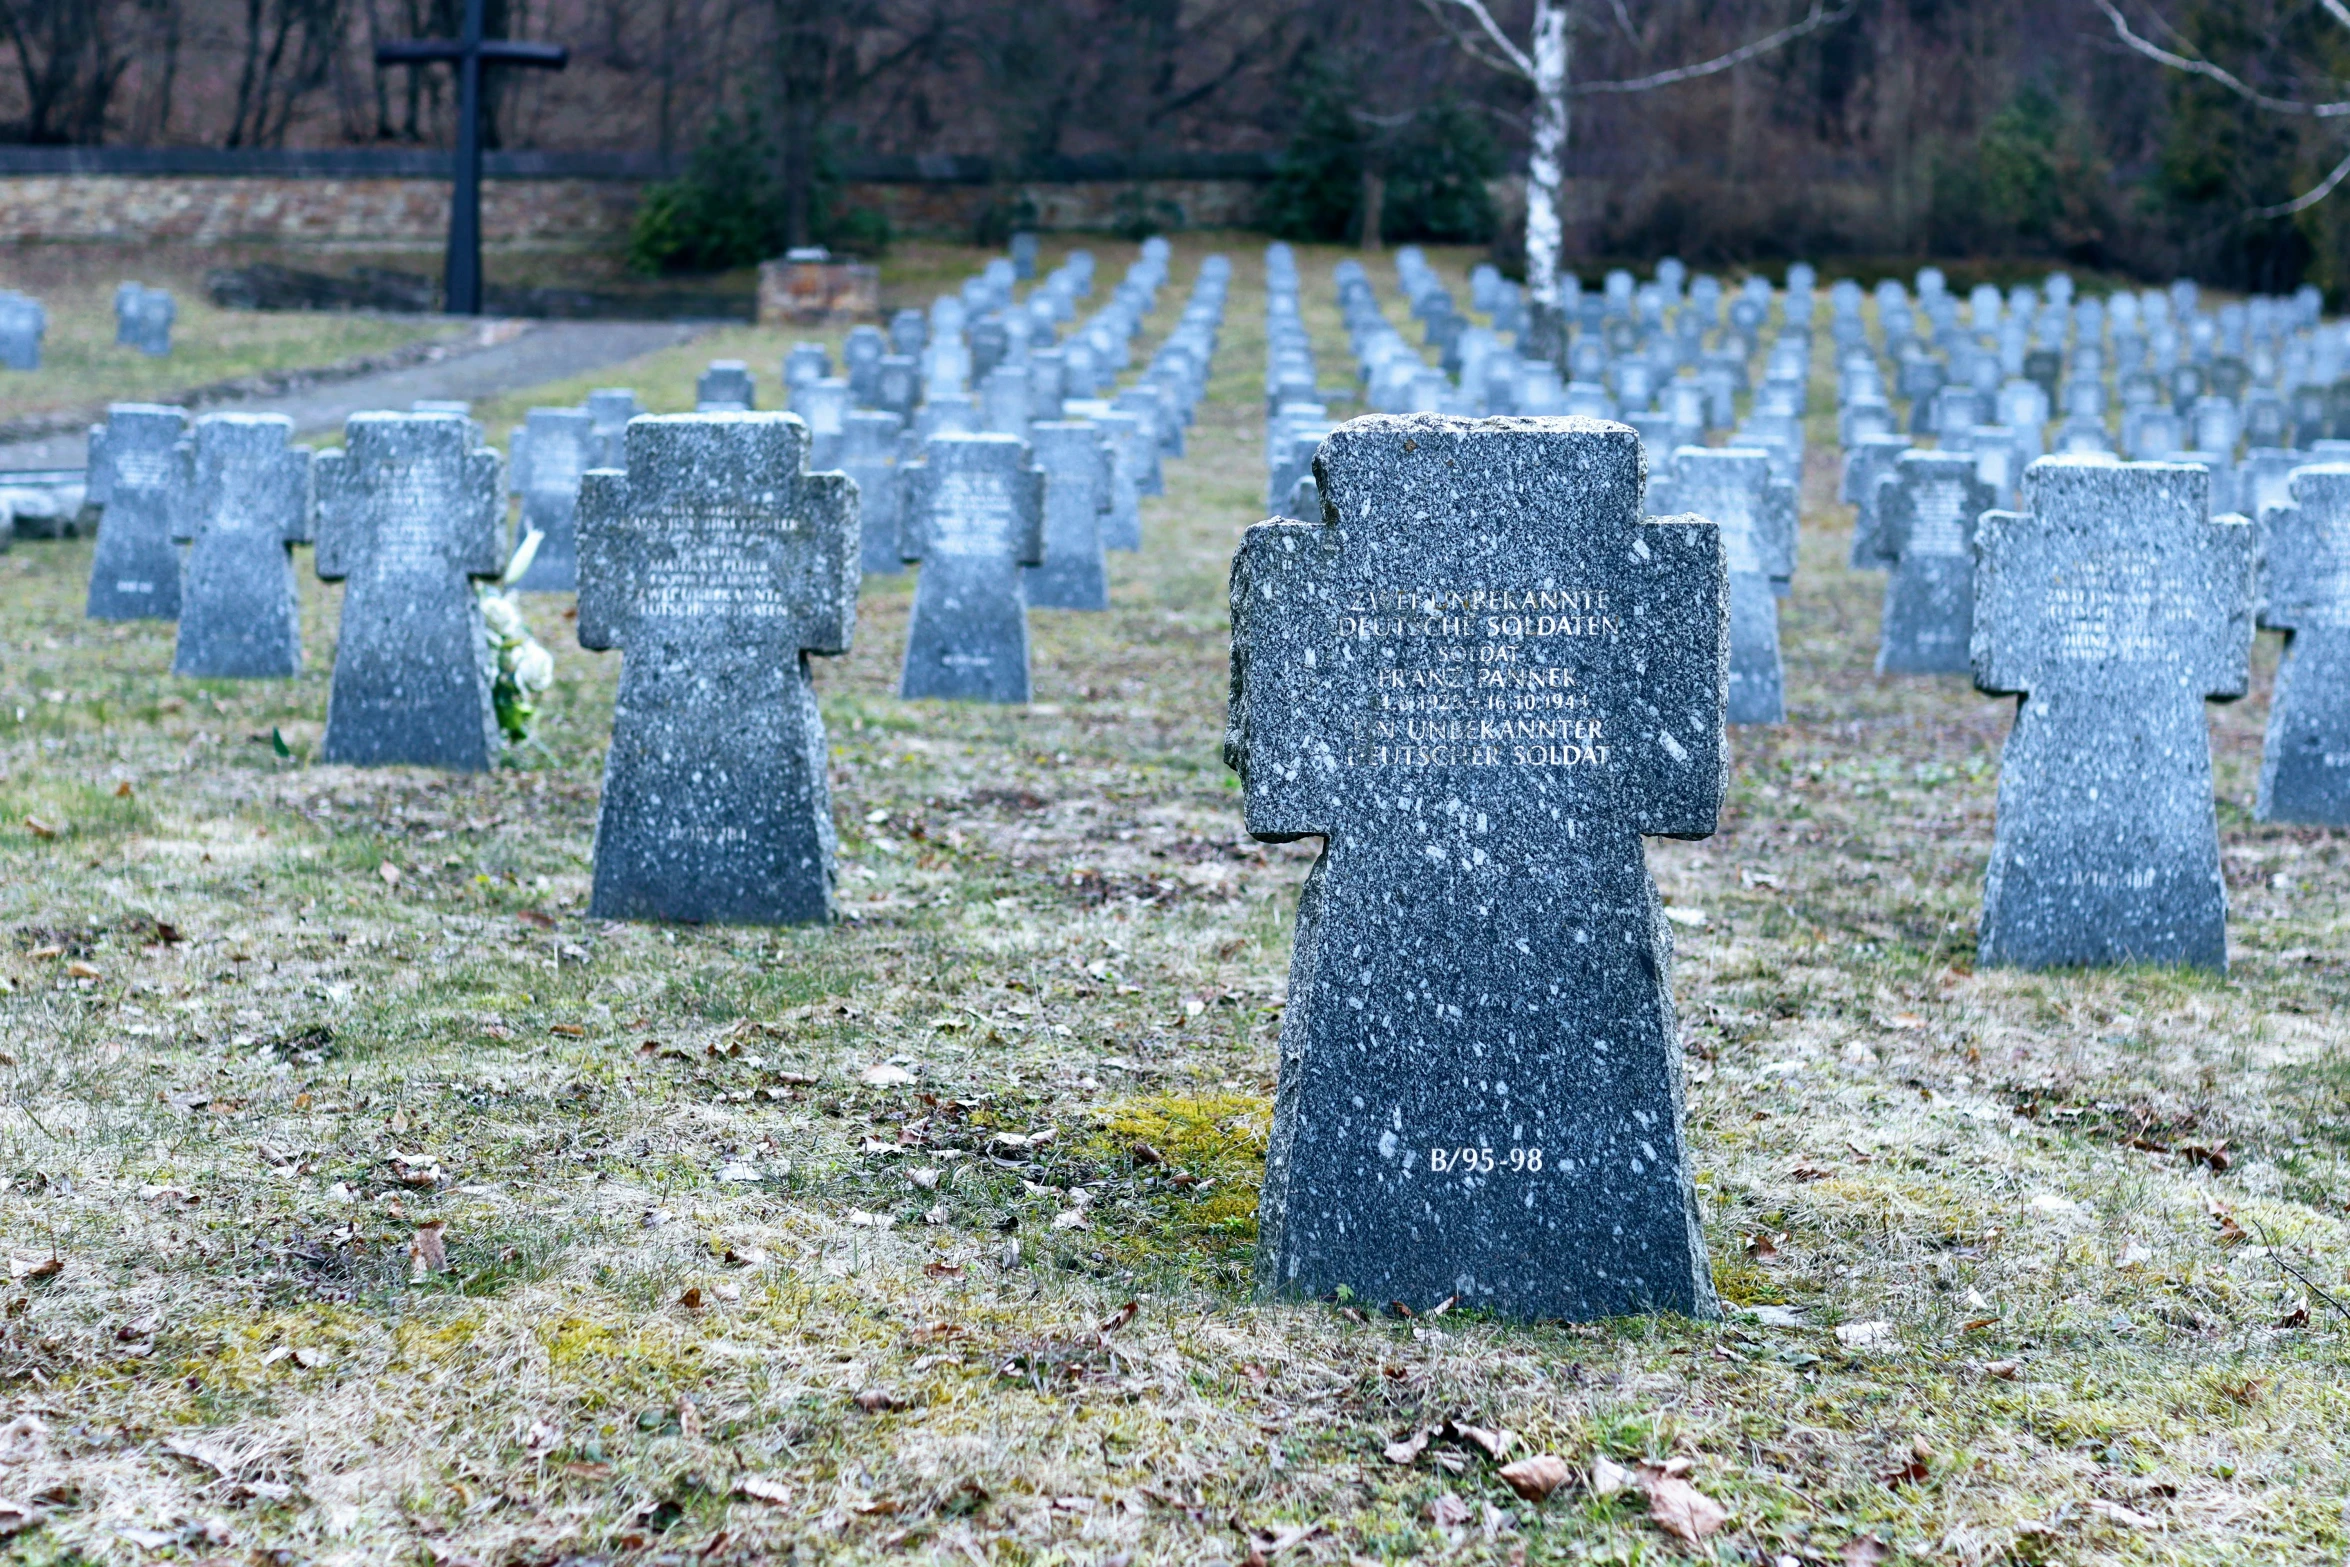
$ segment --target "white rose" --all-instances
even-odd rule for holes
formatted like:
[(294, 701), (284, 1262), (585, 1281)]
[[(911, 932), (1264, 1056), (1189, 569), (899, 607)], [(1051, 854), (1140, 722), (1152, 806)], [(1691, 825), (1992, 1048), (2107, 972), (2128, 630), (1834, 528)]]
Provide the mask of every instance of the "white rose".
[(527, 634), (519, 609), (511, 599), (501, 594), (484, 594), (482, 598), (482, 610), (485, 622), (491, 633), (501, 642), (511, 641)]
[(550, 688), (554, 677), (554, 663), (550, 652), (541, 644), (531, 640), (514, 654), (513, 671), (516, 684), (525, 691), (538, 692)]

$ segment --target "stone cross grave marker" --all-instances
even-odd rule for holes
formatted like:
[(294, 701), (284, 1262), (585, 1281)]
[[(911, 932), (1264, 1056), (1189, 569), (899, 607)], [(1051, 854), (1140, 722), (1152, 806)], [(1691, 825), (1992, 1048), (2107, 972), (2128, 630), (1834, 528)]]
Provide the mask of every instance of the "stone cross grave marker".
[(877, 409), (852, 410), (844, 420), (842, 453), (838, 467), (858, 484), (861, 539), (860, 560), (862, 572), (896, 574), (904, 570), (899, 538), (900, 482), (898, 463), (902, 422), (893, 414)]
[(1108, 609), (1106, 569), (1100, 526), (1110, 508), (1111, 458), (1105, 437), (1098, 427), (1083, 421), (1048, 421), (1029, 426), (1036, 463), (1045, 475), (1043, 563), (1023, 568), (1026, 596), (1031, 607), (1097, 611)]
[(625, 465), (624, 431), (627, 423), (641, 411), (633, 388), (593, 389), (588, 395), (585, 406), (591, 420), (594, 441), (593, 454), (588, 466), (617, 468)]
[(858, 407), (874, 407), (878, 398), (880, 362), (888, 351), (887, 342), (879, 328), (869, 323), (852, 328), (845, 339), (843, 349), (843, 372), (850, 385), (854, 402)]
[(1840, 489), (1840, 498), (1855, 507), (1856, 516), (1847, 564), (1853, 569), (1890, 569), (1893, 560), (1884, 550), (1876, 507), (1878, 478), (1890, 472), (1894, 462), (1914, 445), (1906, 435), (1887, 433), (1862, 436), (1849, 444)]
[(2264, 517), (2266, 598), (2260, 624), (2287, 634), (2272, 701), (2254, 814), (2260, 819), (2331, 826), (2350, 826), (2350, 464), (2331, 462), (2296, 468), (2289, 477), (2290, 504), (2270, 509)]
[(87, 617), (101, 620), (176, 619), (179, 613), (180, 561), (171, 537), (171, 513), (180, 489), (182, 468), (174, 452), (187, 433), (187, 410), (172, 406), (123, 403), (110, 406), (106, 423), (90, 430), (86, 500), (102, 509), (85, 605)]
[(756, 407), (756, 379), (746, 362), (738, 360), (713, 360), (698, 379), (696, 393), (697, 409), (701, 411), (748, 411)]
[(35, 299), (12, 290), (0, 290), (0, 367), (22, 371), (39, 370), (47, 321), (45, 308)]
[(1962, 450), (1904, 452), (1877, 482), (1876, 511), (1882, 550), (1891, 560), (1881, 623), (1877, 673), (1965, 673), (1969, 671), (1973, 609), (1973, 544), (1977, 519), (1998, 504), (1995, 489), (1979, 479), (1976, 455)]
[(2208, 475), (2200, 466), (2051, 456), (2025, 470), (2026, 513), (1989, 512), (1977, 523), (1973, 664), (1979, 690), (2021, 698), (2001, 762), (1994, 844), (1987, 874), (1977, 960), (1983, 965), (2037, 968), (2150, 961), (2226, 968), (2225, 910), (2204, 699), (2234, 700), (2246, 691), (2251, 633), (2252, 532), (2241, 517), (2206, 518)]
[(1776, 611), (1777, 584), (1789, 580), (1794, 567), (1795, 503), (1791, 485), (1771, 479), (1767, 454), (1757, 449), (1682, 447), (1673, 455), (1667, 505), (1674, 512), (1702, 516), (1716, 525), (1727, 566), (1730, 656), (1727, 703), (1730, 724), (1777, 723), (1784, 719), (1784, 687)]
[(1043, 563), (1044, 474), (1031, 465), (1028, 445), (1010, 434), (956, 433), (931, 436), (918, 461), (905, 465), (901, 493), (902, 556), (921, 563), (910, 619), (900, 697), (1024, 703), (1030, 699), (1029, 636), (1021, 567)]
[(770, 924), (821, 922), (831, 916), (835, 845), (829, 800), (826, 739), (807, 658), (848, 652), (854, 632), (859, 534), (857, 485), (845, 474), (807, 471), (807, 427), (793, 415), (732, 413), (638, 418), (629, 428), (626, 472), (596, 471), (582, 485), (579, 643), (624, 653), (597, 826), (590, 911), (595, 917)]
[(1682, 1058), (1669, 985), (1671, 945), (1639, 836), (1710, 836), (1724, 787), (1729, 596), (1720, 532), (1699, 518), (1642, 521), (1642, 454), (1632, 431), (1596, 420), (1371, 416), (1340, 426), (1316, 460), (1324, 522), (1272, 521), (1250, 528), (1234, 560), (1232, 680), (1225, 759), (1243, 778), (1247, 831), (1264, 842), (1324, 839), (1298, 918), (1271, 1144), (1260, 1206), (1259, 1283), (1269, 1293), (1431, 1307), (1450, 1299), (1513, 1317), (1591, 1319), (1638, 1311), (1716, 1312), (1682, 1132)]
[(176, 315), (176, 301), (168, 291), (133, 282), (126, 282), (118, 286), (115, 297), (117, 324), (116, 343), (150, 357), (168, 357), (171, 351), (171, 334)]
[(185, 466), (181, 503), (173, 509), (172, 538), (189, 546), (181, 564), (180, 606), (173, 674), (192, 677), (243, 678), (292, 677), (302, 664), (298, 591), (291, 550), (312, 538), (312, 454), (308, 449), (291, 445), (293, 423), (285, 416), (220, 413), (199, 418), (181, 459)]
[(1089, 421), (1105, 432), (1112, 458), (1111, 507), (1101, 526), (1105, 549), (1139, 552), (1142, 542), (1139, 510), (1141, 461), (1141, 419), (1096, 398), (1064, 402), (1065, 417)]
[(838, 469), (846, 419), (854, 404), (846, 378), (826, 377), (801, 382), (791, 388), (789, 408), (807, 423), (810, 434), (809, 463), (811, 471), (828, 471)]
[(317, 502), (314, 570), (323, 581), (346, 580), (321, 758), (329, 762), (363, 765), (415, 764), (464, 771), (488, 771), (502, 750), (491, 695), (493, 674), (473, 579), (496, 578), (507, 560), (500, 454), (480, 444), (477, 428), (463, 415), (362, 412), (347, 419), (344, 448), (319, 453), (314, 466)]
[(523, 501), (516, 543), (533, 531), (541, 535), (534, 557), (516, 586), (525, 591), (573, 591), (577, 585), (576, 507), (582, 475), (596, 462), (594, 416), (584, 408), (532, 408), (511, 442), (510, 484)]

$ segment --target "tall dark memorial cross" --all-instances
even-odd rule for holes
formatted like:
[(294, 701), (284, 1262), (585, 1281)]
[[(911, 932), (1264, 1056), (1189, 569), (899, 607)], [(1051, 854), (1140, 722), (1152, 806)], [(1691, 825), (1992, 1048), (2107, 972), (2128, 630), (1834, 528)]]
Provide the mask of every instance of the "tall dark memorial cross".
[(592, 470), (584, 478), (579, 505), (579, 644), (624, 652), (596, 836), (590, 911), (598, 917), (757, 924), (820, 923), (831, 916), (835, 849), (824, 732), (808, 656), (846, 654), (854, 631), (860, 554), (859, 488), (846, 474), (806, 472), (810, 433), (796, 414), (740, 412), (636, 418), (626, 428), (626, 471)]
[(1978, 520), (1975, 541), (1972, 665), (1979, 690), (2021, 698), (2001, 759), (1996, 819), (1978, 940), (1978, 966), (2045, 968), (2151, 962), (2226, 969), (2225, 902), (2205, 701), (2245, 695), (2252, 638), (2252, 530), (2241, 516), (2208, 517), (2209, 473), (2199, 465), (2060, 456), (2035, 460), (2024, 472), (2025, 514), (1990, 510)]
[(564, 46), (484, 37), (484, 0), (465, 0), (463, 31), (459, 38), (403, 40), (377, 45), (377, 66), (449, 63), (456, 65), (459, 85), (453, 196), (444, 272), (444, 309), (451, 314), (478, 315), (482, 308), (480, 201), (481, 166), (480, 105), (483, 68), (500, 65), (562, 70), (569, 56)]
[(1259, 1285), (1272, 1293), (1431, 1307), (1450, 1298), (1515, 1317), (1588, 1319), (1658, 1309), (1709, 1317), (1716, 1309), (1682, 1133), (1682, 1060), (1669, 983), (1671, 945), (1640, 835), (1710, 836), (1725, 785), (1729, 591), (1721, 533), (1698, 517), (1644, 520), (1642, 446), (1631, 428), (1589, 418), (1463, 418), (1418, 415), (1361, 417), (1328, 436), (1314, 465), (1326, 522), (1266, 521), (1247, 532), (1232, 570), (1232, 686), (1225, 755), (1244, 782), (1247, 831), (1263, 841), (1325, 840), (1300, 904), (1260, 1225)]

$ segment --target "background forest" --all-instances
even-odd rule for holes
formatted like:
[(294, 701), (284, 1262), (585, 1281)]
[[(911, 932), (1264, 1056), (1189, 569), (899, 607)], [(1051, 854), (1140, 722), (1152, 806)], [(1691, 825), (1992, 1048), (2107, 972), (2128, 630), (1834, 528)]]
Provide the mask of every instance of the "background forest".
[[(1386, 239), (1510, 240), (1512, 175), (1525, 160), (1527, 90), (1463, 51), (1434, 0), (488, 0), (490, 32), (565, 42), (574, 53), (567, 73), (502, 73), (493, 89), (495, 145), (700, 155), (707, 180), (784, 237), (827, 237), (826, 190), (862, 159), (891, 154), (985, 156), (1000, 181), (1084, 166), (1136, 169), (1175, 154), (1240, 154), (1271, 161), (1263, 224), (1296, 238), (1358, 238), (1369, 213)], [(2339, 204), (2259, 216), (2314, 186), (2342, 156), (2343, 119), (2268, 112), (2214, 80), (2166, 70), (2123, 48), (2094, 0), (1855, 0), (1837, 22), (1734, 69), (1652, 92), (1577, 95), (1565, 168), (1569, 257), (1678, 254), (1698, 263), (1927, 255), (2069, 265), (2275, 291), (2313, 280), (2339, 296), (2350, 282)], [(443, 144), (451, 128), (447, 72), (373, 68), (377, 40), (456, 31), (459, 0), (0, 0), (0, 141), (244, 147)], [(2281, 98), (2322, 99), (2350, 68), (2350, 36), (2313, 0), (2169, 0), (2131, 13), (2141, 32)], [(1800, 0), (1581, 0), (1572, 17), (1575, 81), (1604, 82), (1719, 53), (1804, 14)], [(1522, 39), (1533, 0), (1501, 0), (1493, 14)]]

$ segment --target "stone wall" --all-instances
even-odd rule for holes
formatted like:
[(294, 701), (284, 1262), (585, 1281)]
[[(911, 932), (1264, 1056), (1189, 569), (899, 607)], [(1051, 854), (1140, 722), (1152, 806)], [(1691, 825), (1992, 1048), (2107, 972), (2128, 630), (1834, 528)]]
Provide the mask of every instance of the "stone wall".
[[(113, 174), (0, 174), (0, 244), (53, 242), (286, 244), (318, 249), (439, 250), (446, 235), (449, 186), (437, 179)], [(1261, 186), (1246, 179), (1161, 180), (996, 185), (940, 181), (851, 183), (842, 190), (843, 204), (880, 210), (898, 233), (967, 237), (991, 204), (1026, 200), (1044, 229), (1107, 230), (1138, 210), (1163, 227), (1231, 227), (1253, 218)], [(624, 241), (644, 184), (622, 178), (487, 179), (483, 188), (484, 244), (506, 249), (610, 248)]]

